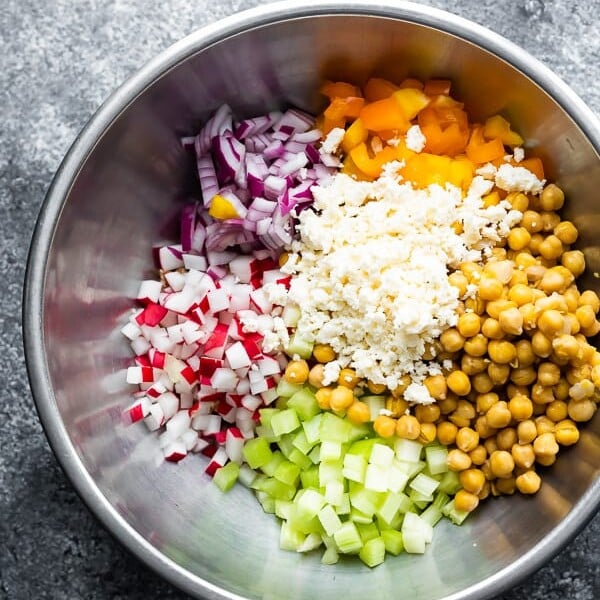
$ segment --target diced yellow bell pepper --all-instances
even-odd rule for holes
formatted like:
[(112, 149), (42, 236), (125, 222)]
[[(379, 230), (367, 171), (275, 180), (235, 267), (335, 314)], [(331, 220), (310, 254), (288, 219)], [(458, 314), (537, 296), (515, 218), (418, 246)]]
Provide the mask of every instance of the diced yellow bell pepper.
[(490, 162), (502, 158), (505, 154), (504, 146), (500, 138), (496, 138), (486, 141), (483, 134), (483, 127), (476, 125), (473, 127), (469, 141), (466, 147), (466, 155), (473, 163), (480, 164)]
[(370, 181), (374, 178), (368, 176), (358, 168), (352, 159), (352, 158), (349, 154), (344, 160), (342, 165), (341, 172), (342, 173), (360, 181)]
[(412, 119), (424, 108), (429, 104), (430, 98), (424, 94), (421, 90), (414, 88), (403, 88), (393, 93), (392, 96), (400, 106), (403, 113), (408, 120)]
[(438, 184), (443, 186), (449, 181), (452, 159), (446, 156), (439, 156), (427, 153), (421, 153), (415, 155), (406, 161), (406, 165), (400, 170), (401, 175), (417, 187), (424, 188), (432, 184)]
[(360, 117), (364, 125), (368, 130), (378, 132), (384, 130), (397, 130), (404, 133), (409, 129), (410, 123), (400, 105), (393, 97), (366, 104), (361, 110)]
[(359, 117), (349, 126), (345, 133), (342, 143), (343, 152), (349, 153), (351, 149), (361, 143), (366, 141), (368, 136), (368, 131), (363, 122)]
[(462, 156), (451, 161), (448, 180), (449, 182), (465, 191), (467, 191), (470, 186), (475, 174), (475, 165), (466, 157)]
[(483, 204), (485, 208), (498, 205), (501, 200), (499, 193), (497, 191), (493, 191), (488, 194), (482, 197)]
[(511, 124), (504, 118), (500, 115), (494, 115), (486, 120), (483, 132), (485, 138), (490, 139), (499, 138), (505, 145), (512, 146), (518, 146), (522, 145), (524, 141), (522, 137), (511, 129)]
[(211, 201), (209, 211), (209, 215), (216, 219), (223, 220), (236, 218), (240, 218), (236, 210), (229, 200), (218, 194), (216, 194)]
[(364, 90), (364, 96), (369, 103), (387, 98), (398, 89), (398, 86), (385, 79), (373, 77), (367, 81)]

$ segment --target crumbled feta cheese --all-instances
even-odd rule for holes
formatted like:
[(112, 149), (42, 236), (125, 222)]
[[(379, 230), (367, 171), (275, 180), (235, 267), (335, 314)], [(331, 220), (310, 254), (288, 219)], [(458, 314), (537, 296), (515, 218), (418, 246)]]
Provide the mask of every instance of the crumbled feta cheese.
[(543, 189), (545, 181), (540, 181), (532, 172), (525, 168), (508, 164), (503, 164), (498, 169), (495, 178), (495, 182), (498, 187), (508, 192), (512, 192), (519, 191), (527, 193), (539, 194)]
[(424, 149), (427, 140), (419, 126), (420, 125), (412, 125), (408, 130), (406, 134), (406, 147), (411, 150), (415, 152), (420, 153)]
[(514, 161), (518, 163), (523, 161), (525, 156), (524, 149), (521, 147), (515, 147), (513, 153), (513, 155)]
[(496, 175), (497, 169), (492, 163), (487, 163), (476, 170), (476, 174), (481, 176), (487, 179), (494, 179), (495, 175)]
[(400, 144), (401, 140), (399, 138), (395, 137), (388, 139), (387, 143), (389, 146), (396, 147)]
[(345, 133), (345, 129), (337, 127), (331, 130), (326, 137), (322, 143), (320, 150), (323, 153), (331, 154), (335, 153), (338, 149), (344, 137)]
[(276, 305), (283, 306), (286, 304), (288, 295), (285, 285), (278, 283), (268, 283), (263, 286), (263, 290), (264, 290), (268, 299), (271, 303)]
[(409, 384), (404, 393), (404, 398), (407, 402), (411, 403), (422, 404), (430, 404), (435, 402), (435, 400), (430, 394), (428, 390), (425, 385), (414, 383)]

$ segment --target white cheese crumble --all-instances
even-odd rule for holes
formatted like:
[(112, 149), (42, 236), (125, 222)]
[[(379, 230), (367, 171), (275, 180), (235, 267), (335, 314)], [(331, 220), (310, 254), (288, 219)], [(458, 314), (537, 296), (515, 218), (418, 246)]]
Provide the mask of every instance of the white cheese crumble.
[[(336, 381), (340, 368), (351, 365), (360, 376), (394, 389), (403, 375), (411, 374), (412, 383), (404, 397), (411, 402), (426, 403), (434, 401), (422, 383), (427, 375), (441, 372), (439, 363), (422, 360), (426, 347), (446, 329), (457, 323), (458, 291), (448, 281), (448, 267), (456, 267), (466, 260), (482, 260), (482, 251), (489, 248), (521, 218), (521, 213), (512, 210), (508, 201), (488, 208), (483, 207), (482, 196), (488, 193), (494, 183), (476, 176), (465, 198), (458, 187), (433, 185), (425, 189), (415, 189), (396, 175), (400, 163), (386, 165), (382, 177), (372, 182), (360, 182), (342, 174), (335, 175), (327, 187), (313, 187), (314, 209), (301, 212), (298, 228), (300, 239), (292, 243), (290, 258), (281, 270), (294, 275), (287, 298), (301, 308), (301, 317), (296, 330), (301, 337), (330, 344), (338, 357), (324, 367), (325, 384)], [(457, 234), (452, 225), (456, 222), (462, 222), (464, 234)]]
[(341, 144), (345, 134), (345, 129), (341, 128), (333, 128), (326, 137), (323, 141), (320, 149), (321, 153), (325, 153), (332, 154), (336, 152)]
[(541, 193), (546, 180), (541, 181), (530, 171), (523, 167), (506, 164), (502, 164), (498, 169), (495, 176), (495, 182), (498, 187), (508, 192), (520, 191), (521, 192), (537, 194)]
[(513, 157), (515, 162), (519, 163), (523, 161), (525, 157), (524, 149), (521, 147), (515, 147), (513, 151)]
[(406, 134), (406, 147), (411, 150), (415, 152), (420, 153), (424, 149), (427, 140), (419, 126), (420, 125), (412, 125), (408, 130)]

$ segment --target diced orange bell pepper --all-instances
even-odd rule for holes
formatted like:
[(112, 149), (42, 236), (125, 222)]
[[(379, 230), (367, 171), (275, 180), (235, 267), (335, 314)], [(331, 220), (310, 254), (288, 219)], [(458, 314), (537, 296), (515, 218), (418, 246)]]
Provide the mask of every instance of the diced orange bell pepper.
[(323, 119), (317, 121), (316, 126), (322, 133), (325, 137), (332, 129), (339, 128), (345, 128), (346, 124), (345, 119), (341, 119), (335, 120), (329, 119), (323, 116)]
[(365, 98), (369, 103), (387, 98), (394, 92), (399, 89), (395, 84), (385, 79), (375, 77), (371, 77), (367, 82), (364, 88), (364, 94)]
[(543, 163), (541, 159), (537, 157), (531, 157), (521, 161), (521, 162), (516, 164), (529, 170), (540, 180), (545, 179), (545, 175), (544, 170)]
[(342, 147), (345, 153), (349, 153), (351, 149), (360, 143), (366, 141), (368, 136), (368, 131), (363, 122), (360, 118), (357, 118), (346, 130), (342, 143)]
[(451, 85), (451, 81), (446, 79), (430, 79), (425, 82), (423, 89), (424, 93), (429, 96), (446, 95), (450, 95)]
[(466, 155), (473, 163), (480, 164), (490, 162), (503, 157), (505, 153), (504, 145), (498, 137), (486, 142), (483, 133), (483, 126), (477, 125), (473, 127), (469, 141), (466, 147)]
[(406, 78), (400, 83), (399, 88), (403, 89), (406, 88), (410, 88), (414, 89), (423, 90), (424, 85), (419, 79), (413, 78)]
[(385, 99), (370, 103), (365, 105), (361, 111), (360, 118), (368, 130), (378, 132), (384, 130), (398, 130), (405, 133), (410, 127), (410, 123), (400, 105), (392, 96)]
[(448, 178), (449, 182), (465, 191), (468, 190), (475, 174), (475, 165), (467, 158), (463, 156), (452, 160), (450, 166)]
[(438, 109), (443, 108), (464, 109), (464, 103), (458, 101), (448, 95), (442, 95), (436, 95), (431, 98), (431, 102), (429, 106)]
[(349, 154), (355, 166), (367, 176), (372, 179), (379, 177), (381, 173), (383, 166), (389, 162), (409, 159), (416, 154), (408, 149), (402, 143), (395, 147), (390, 146), (386, 146), (379, 152), (372, 157), (369, 154), (367, 145), (363, 142), (352, 149)]
[(445, 154), (451, 156), (455, 156), (464, 152), (469, 136), (468, 124), (466, 114), (462, 109), (455, 107), (442, 107), (436, 108), (429, 105), (418, 114), (418, 123), (427, 140), (425, 151), (435, 154)]
[(374, 178), (368, 176), (356, 166), (356, 165), (349, 154), (344, 160), (342, 164), (341, 173), (342, 173), (361, 181), (370, 181)]
[(520, 135), (512, 130), (510, 122), (508, 121), (500, 115), (494, 115), (486, 120), (484, 127), (483, 134), (486, 139), (500, 138), (503, 143), (508, 146), (519, 146), (523, 144), (524, 140)]
[(422, 91), (415, 88), (403, 88), (393, 93), (392, 97), (398, 102), (405, 116), (408, 120), (412, 120), (423, 109), (429, 104), (430, 98), (423, 93)]
[(415, 155), (411, 158), (407, 160), (405, 166), (399, 171), (405, 179), (413, 183), (416, 187), (423, 188), (433, 184), (445, 185), (449, 181), (450, 171), (452, 160), (448, 157), (431, 154), (423, 152)]
[(353, 119), (358, 117), (364, 105), (364, 99), (361, 97), (357, 97), (346, 97), (345, 98), (337, 97), (333, 98), (330, 104), (324, 112), (325, 118), (335, 121), (347, 118)]
[(338, 97), (340, 98), (353, 97), (361, 97), (361, 92), (360, 88), (351, 84), (344, 82), (336, 82), (326, 81), (320, 88), (320, 93), (331, 99)]

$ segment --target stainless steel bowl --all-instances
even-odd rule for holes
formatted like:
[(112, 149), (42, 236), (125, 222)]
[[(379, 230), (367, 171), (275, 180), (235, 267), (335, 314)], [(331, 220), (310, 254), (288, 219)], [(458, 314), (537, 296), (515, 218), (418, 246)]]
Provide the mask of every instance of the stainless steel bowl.
[[(489, 598), (524, 578), (552, 556), (587, 522), (600, 503), (600, 417), (587, 425), (576, 448), (565, 451), (544, 477), (543, 490), (534, 498), (514, 497), (491, 500), (460, 529), (444, 522), (436, 530), (435, 541), (424, 557), (400, 556), (371, 571), (352, 560), (333, 567), (321, 566), (318, 556), (303, 556), (278, 550), (278, 527), (242, 486), (223, 496), (203, 474), (202, 459), (193, 456), (176, 466), (160, 463), (156, 440), (141, 426), (124, 427), (119, 413), (129, 400), (123, 372), (132, 357), (118, 330), (132, 306), (139, 280), (152, 274), (150, 246), (175, 235), (174, 218), (183, 199), (193, 187), (193, 168), (181, 147), (178, 137), (195, 132), (213, 109), (228, 101), (240, 115), (259, 113), (287, 102), (315, 112), (320, 106), (315, 90), (323, 77), (364, 81), (372, 72), (390, 78), (443, 76), (453, 78), (455, 92), (478, 118), (503, 110), (527, 138), (530, 151), (544, 158), (549, 176), (563, 187), (569, 200), (567, 211), (581, 231), (580, 247), (586, 252), (590, 272), (600, 271), (600, 254), (595, 244), (600, 230), (600, 123), (566, 85), (520, 48), (477, 25), (438, 10), (391, 0), (373, 3), (358, 0), (340, 3), (329, 0), (316, 3), (286, 2), (242, 13), (192, 34), (159, 56), (117, 90), (87, 125), (65, 159), (46, 198), (31, 247), (24, 306), (26, 351), (31, 383), (41, 420), (56, 455), (85, 502), (122, 543), (161, 575), (198, 598), (361, 598), (367, 596), (420, 600)], [(598, 280), (589, 275), (584, 283), (598, 290)]]

